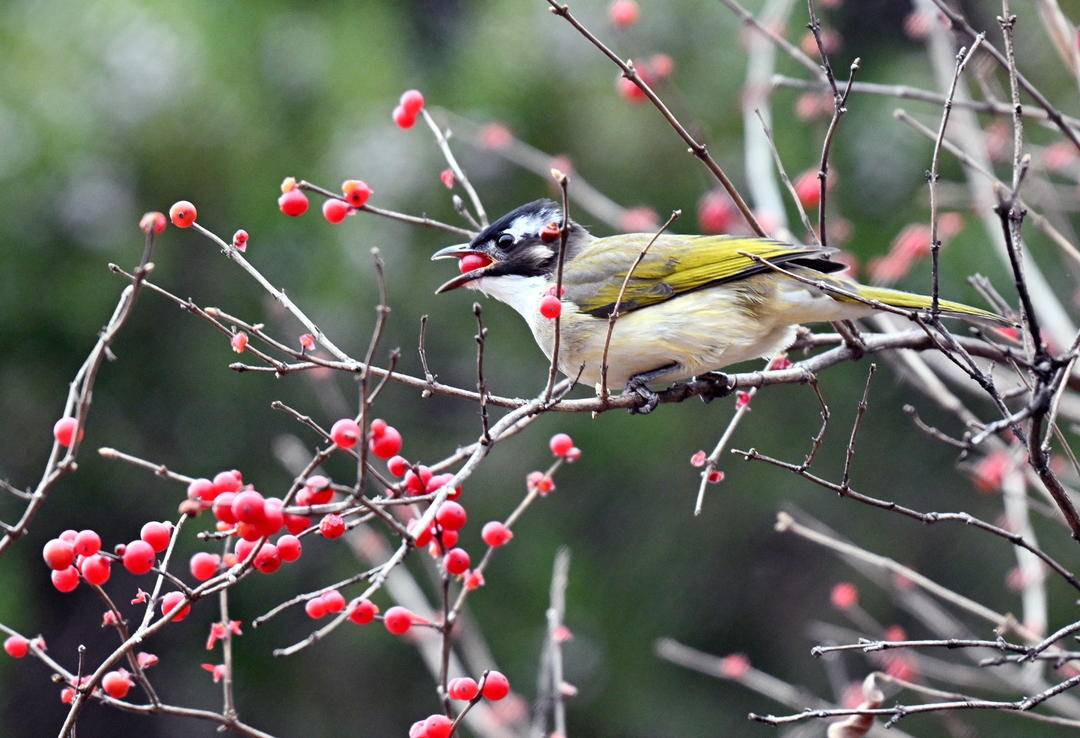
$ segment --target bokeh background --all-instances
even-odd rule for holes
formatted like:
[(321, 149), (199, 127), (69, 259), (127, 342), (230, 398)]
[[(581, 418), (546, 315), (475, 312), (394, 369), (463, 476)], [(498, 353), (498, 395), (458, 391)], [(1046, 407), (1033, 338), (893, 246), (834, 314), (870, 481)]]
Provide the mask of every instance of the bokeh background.
[[(474, 383), (473, 294), (432, 295), (450, 268), (427, 260), (444, 236), (364, 215), (332, 227), (317, 214), (287, 220), (274, 205), (282, 177), (293, 174), (334, 188), (345, 177), (364, 178), (375, 189), (373, 204), (458, 222), (437, 175), (444, 165), (426, 129), (396, 130), (389, 115), (402, 89), (420, 87), (431, 105), (481, 124), (500, 122), (522, 141), (569, 160), (577, 172), (622, 206), (685, 211), (675, 230), (694, 232), (697, 204), (713, 183), (651, 108), (618, 97), (613, 67), (536, 0), (322, 3), (41, 2), (9, 0), (0, 6), (0, 181), (0, 475), (21, 487), (38, 479), (69, 382), (124, 285), (105, 265), (138, 261), (140, 214), (186, 197), (198, 205), (201, 222), (225, 236), (240, 226), (252, 233), (248, 257), (355, 356), (367, 346), (376, 301), (369, 249), (382, 250), (393, 310), (382, 345), (402, 348), (401, 370), (419, 374), (416, 339), (420, 315), (431, 314), (427, 349), (440, 380), (464, 386)], [(525, 473), (548, 463), (547, 435), (569, 431), (586, 456), (559, 475), (557, 492), (531, 510), (471, 604), (500, 667), (525, 699), (533, 697), (552, 562), (559, 545), (572, 549), (567, 621), (576, 638), (566, 646), (567, 677), (580, 691), (569, 704), (571, 733), (580, 736), (774, 735), (776, 730), (745, 721), (746, 712), (784, 709), (738, 686), (683, 670), (655, 658), (653, 641), (667, 635), (714, 654), (745, 653), (755, 666), (828, 698), (871, 668), (859, 655), (839, 660), (831, 675), (809, 653), (808, 622), (848, 623), (828, 602), (833, 583), (851, 579), (875, 620), (927, 636), (880, 590), (824, 551), (773, 531), (776, 510), (793, 504), (861, 544), (902, 561), (997, 610), (1017, 612), (1020, 598), (1005, 585), (1015, 557), (1009, 547), (962, 529), (929, 529), (839, 500), (778, 470), (725, 460), (725, 482), (710, 489), (702, 516), (691, 516), (698, 476), (688, 457), (714, 443), (733, 412), (731, 400), (666, 406), (649, 417), (551, 415), (499, 447), (466, 487), (474, 522), (505, 515), (521, 497)], [(134, 538), (143, 521), (173, 517), (183, 489), (135, 469), (99, 459), (92, 449), (111, 445), (197, 476), (235, 467), (267, 494), (285, 490), (291, 477), (281, 451), (314, 440), (269, 404), (279, 398), (327, 423), (348, 412), (356, 392), (349, 378), (237, 376), (226, 339), (161, 299), (145, 293), (98, 381), (79, 472), (60, 483), (31, 530), (0, 562), (0, 620), (25, 632), (44, 634), (52, 655), (74, 668), (76, 645), (86, 643), (91, 664), (114, 647), (115, 634), (100, 629), (101, 604), (84, 588), (67, 597), (54, 592), (39, 554), (42, 543), (67, 527), (98, 529), (110, 545)], [(294, 611), (236, 641), (239, 709), (247, 721), (280, 736), (396, 736), (436, 708), (431, 680), (413, 649), (379, 629), (342, 628), (330, 641), (284, 661), (269, 652), (305, 634), (311, 623)], [(612, 29), (603, 1), (579, 0), (574, 9), (625, 56), (671, 55), (676, 70), (662, 89), (740, 184), (745, 183), (740, 106), (746, 63), (740, 23), (719, 3), (643, 1), (641, 22), (629, 30)], [(892, 120), (895, 99), (855, 95), (836, 143), (834, 213), (851, 224), (846, 249), (863, 265), (886, 254), (903, 227), (927, 219), (925, 176), (931, 145)], [(899, 408), (915, 401), (929, 421), (957, 428), (886, 368), (877, 378), (854, 472), (856, 485), (921, 509), (964, 509), (992, 520), (1002, 512), (1000, 496), (979, 494), (950, 451), (914, 430)], [(836, 67), (862, 56), (865, 80), (935, 87), (923, 42), (904, 31), (908, 2), (847, 1), (822, 13), (837, 38)], [(159, 240), (153, 278), (171, 291), (258, 320), (289, 339), (300, 333), (243, 274), (195, 234), (171, 229)], [(432, 459), (475, 437), (480, 425), (473, 405), (389, 386), (379, 412), (404, 431), (409, 458)], [(167, 701), (213, 708), (221, 696), (199, 664), (219, 658), (202, 650), (213, 608), (204, 606), (146, 646), (162, 658), (154, 674)], [(783, 387), (760, 394), (733, 444), (799, 460), (818, 422), (815, 399), (805, 388)], [(65, 712), (42, 664), (0, 659), (0, 735), (15, 737), (54, 735)], [(486, 302), (490, 387), (500, 394), (527, 396), (542, 385), (547, 366), (517, 315)], [(232, 610), (244, 622), (305, 587), (335, 580), (360, 566), (341, 547), (310, 545), (302, 563), (237, 589)], [(551, 192), (550, 183), (459, 135), (453, 143), (492, 215)], [(1068, 112), (1076, 112), (1076, 87), (1041, 34), (1031, 2), (1018, 0), (1022, 69)], [(792, 175), (814, 166), (827, 120), (797, 115), (799, 93), (779, 89), (772, 97), (776, 141)], [(978, 301), (963, 278), (977, 269), (1008, 287), (977, 220), (967, 217), (948, 247), (942, 287), (952, 297)], [(820, 381), (835, 415), (818, 465), (835, 478), (866, 364), (831, 369)], [(197, 722), (128, 716), (94, 706), (83, 714), (79, 736), (210, 736), (214, 728)], [(962, 721), (982, 736), (1045, 735), (1046, 727), (994, 715), (966, 715)], [(1065, 296), (1074, 276), (1043, 239), (1032, 234), (1031, 249)], [(945, 156), (946, 210), (964, 213), (960, 170)], [(1076, 616), (1071, 595), (1051, 580), (1051, 623)], [(1038, 521), (1047, 550), (1076, 559), (1061, 529)], [(993, 4), (966, 3), (977, 27), (996, 30)], [(903, 724), (915, 735), (942, 735), (946, 724), (926, 717)], [(109, 587), (124, 604), (137, 583), (118, 568)], [(929, 267), (919, 262), (901, 284), (925, 290)], [(805, 8), (797, 3), (786, 35), (801, 40)], [(940, 111), (912, 101), (904, 105), (932, 125)], [(781, 57), (777, 70), (805, 78), (805, 71)], [(602, 234), (613, 229), (583, 212), (579, 218)], [(479, 550), (479, 523), (463, 540)], [(1036, 145), (1053, 136), (1030, 125)], [(19, 506), (8, 499), (3, 517), (12, 520)], [(348, 464), (328, 469), (347, 479)]]

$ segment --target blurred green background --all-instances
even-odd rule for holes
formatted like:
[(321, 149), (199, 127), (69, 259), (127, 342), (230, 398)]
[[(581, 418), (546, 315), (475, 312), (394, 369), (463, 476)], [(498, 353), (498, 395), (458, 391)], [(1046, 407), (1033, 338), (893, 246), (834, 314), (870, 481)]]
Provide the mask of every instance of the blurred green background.
[[(293, 174), (331, 187), (352, 176), (372, 184), (375, 205), (459, 222), (436, 175), (445, 167), (425, 127), (396, 130), (389, 115), (402, 89), (419, 87), (430, 103), (478, 122), (502, 121), (522, 141), (570, 159), (575, 170), (623, 206), (685, 211), (675, 230), (693, 232), (696, 203), (713, 183), (653, 110), (615, 95), (615, 69), (536, 0), (322, 3), (5, 1), (0, 8), (4, 69), (0, 82), (0, 475), (23, 487), (38, 480), (67, 387), (124, 285), (105, 265), (137, 263), (139, 214), (185, 197), (198, 205), (200, 222), (224, 236), (241, 226), (252, 234), (248, 257), (355, 357), (368, 343), (376, 299), (369, 250), (378, 246), (384, 258), (393, 310), (382, 346), (402, 348), (401, 371), (419, 374), (416, 339), (420, 315), (431, 314), (427, 348), (439, 379), (462, 387), (474, 384), (473, 294), (432, 295), (451, 270), (427, 259), (446, 237), (365, 215), (331, 227), (317, 213), (287, 220), (274, 205), (282, 177)], [(558, 476), (558, 490), (530, 511), (471, 603), (497, 662), (524, 698), (533, 698), (552, 560), (561, 544), (572, 549), (567, 621), (576, 638), (565, 647), (567, 678), (581, 690), (568, 706), (574, 736), (777, 735), (777, 730), (746, 722), (745, 713), (787, 710), (739, 686), (685, 671), (655, 658), (653, 640), (669, 635), (710, 653), (744, 652), (755, 666), (827, 698), (871, 669), (860, 655), (843, 658), (829, 674), (810, 655), (810, 621), (848, 622), (828, 604), (831, 585), (851, 578), (873, 618), (929, 637), (881, 591), (821, 550), (772, 530), (777, 509), (792, 502), (864, 546), (896, 558), (998, 610), (1019, 612), (1019, 596), (1004, 585), (1015, 559), (1009, 547), (967, 530), (920, 526), (839, 500), (778, 470), (725, 460), (726, 481), (710, 489), (702, 517), (690, 515), (698, 479), (688, 457), (714, 444), (733, 411), (729, 400), (664, 407), (650, 417), (550, 415), (498, 448), (466, 487), (472, 524), (463, 542), (479, 552), (479, 525), (516, 505), (526, 472), (547, 464), (549, 433), (569, 431), (586, 456)], [(184, 490), (141, 471), (97, 458), (94, 448), (110, 445), (199, 477), (235, 467), (267, 494), (282, 494), (292, 476), (278, 458), (290, 438), (310, 447), (314, 439), (269, 404), (279, 398), (327, 424), (354, 405), (355, 385), (346, 377), (236, 375), (227, 339), (146, 292), (97, 383), (79, 472), (59, 485), (31, 529), (0, 561), (0, 621), (46, 638), (52, 655), (74, 669), (77, 644), (87, 644), (89, 664), (113, 649), (116, 636), (100, 629), (101, 604), (84, 588), (67, 597), (54, 592), (39, 556), (41, 545), (66, 527), (96, 527), (111, 545), (133, 539), (144, 521), (172, 517)], [(292, 612), (236, 641), (238, 702), (242, 718), (279, 736), (396, 736), (437, 708), (431, 680), (412, 647), (376, 628), (343, 628), (327, 642), (285, 661), (268, 654), (311, 628), (303, 613)], [(742, 185), (741, 95), (745, 63), (740, 24), (718, 2), (642, 2), (642, 22), (627, 31), (611, 28), (603, 1), (579, 0), (574, 9), (625, 57), (669, 53), (677, 67), (664, 92)], [(884, 255), (903, 226), (927, 219), (925, 177), (931, 145), (893, 121), (894, 99), (853, 95), (836, 144), (834, 212), (852, 223), (848, 249), (861, 263)], [(1001, 497), (978, 494), (949, 451), (914, 430), (899, 408), (914, 401), (927, 419), (957, 433), (957, 427), (886, 368), (877, 378), (853, 476), (857, 487), (923, 509), (963, 509), (991, 520), (1001, 514)], [(178, 294), (266, 324), (289, 341), (300, 333), (240, 271), (195, 234), (170, 228), (158, 242), (153, 279)], [(908, 3), (849, 0), (822, 17), (838, 35), (837, 69), (861, 55), (865, 80), (935, 87), (924, 47), (901, 31)], [(389, 386), (378, 411), (402, 430), (409, 458), (436, 459), (475, 438), (480, 428), (475, 406)], [(202, 648), (215, 609), (208, 602), (147, 646), (163, 662), (152, 673), (166, 701), (215, 709), (221, 693), (198, 665), (220, 658)], [(816, 401), (805, 387), (763, 391), (733, 443), (798, 461), (818, 423)], [(0, 734), (13, 737), (54, 735), (65, 712), (42, 664), (0, 659)], [(496, 393), (526, 397), (542, 386), (547, 366), (520, 319), (501, 305), (486, 303), (489, 384)], [(358, 570), (347, 550), (315, 542), (300, 563), (237, 589), (231, 610), (245, 622), (291, 595)], [(460, 139), (453, 143), (492, 215), (551, 192), (550, 183)], [(1036, 24), (1032, 3), (1018, 1), (1023, 70), (1069, 112), (1076, 112), (1076, 89)], [(866, 364), (836, 367), (820, 379), (835, 416), (818, 463), (823, 475), (836, 478)], [(827, 120), (803, 121), (793, 113), (799, 93), (780, 89), (772, 97), (777, 144), (792, 175), (814, 167)], [(970, 218), (947, 250), (943, 292), (976, 301), (963, 277), (978, 269), (1008, 287), (977, 220)], [(188, 736), (213, 734), (213, 726), (170, 718), (139, 718), (92, 706), (81, 719), (79, 736)], [(980, 736), (1045, 735), (1045, 727), (1004, 716), (964, 715)], [(1042, 237), (1032, 234), (1031, 249), (1065, 295), (1073, 280)], [(1075, 616), (1071, 595), (1051, 580), (1051, 624)], [(1047, 549), (1076, 559), (1061, 529), (1038, 522)], [(942, 735), (947, 726), (936, 718), (915, 718), (900, 726), (916, 735)], [(109, 589), (124, 604), (137, 584), (117, 568)], [(968, 8), (998, 42), (991, 4)], [(929, 268), (919, 263), (902, 284), (925, 291)], [(800, 40), (806, 7), (796, 2), (787, 37)], [(906, 102), (924, 121), (936, 126), (936, 107)], [(960, 182), (961, 171), (945, 156), (943, 177)], [(806, 77), (794, 63), (780, 58), (778, 71)], [(7, 499), (2, 518), (13, 521), (21, 505)], [(347, 480), (349, 465), (333, 463), (329, 470)], [(612, 229), (581, 213), (598, 234)], [(1036, 144), (1053, 136), (1030, 125)]]

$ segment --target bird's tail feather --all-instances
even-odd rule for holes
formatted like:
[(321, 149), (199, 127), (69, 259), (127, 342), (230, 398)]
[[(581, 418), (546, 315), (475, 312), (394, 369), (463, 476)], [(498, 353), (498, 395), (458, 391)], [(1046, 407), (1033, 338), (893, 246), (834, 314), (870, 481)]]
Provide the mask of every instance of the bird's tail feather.
[[(902, 309), (929, 311), (932, 306), (932, 297), (881, 287), (876, 287), (852, 283), (848, 283), (843, 286), (854, 291), (863, 300), (876, 301), (889, 306)], [(999, 326), (1014, 326), (1014, 322), (993, 312), (950, 300), (939, 299), (939, 307), (943, 316), (964, 319), (975, 322)], [(855, 302), (854, 300), (833, 294), (833, 298), (842, 302)]]

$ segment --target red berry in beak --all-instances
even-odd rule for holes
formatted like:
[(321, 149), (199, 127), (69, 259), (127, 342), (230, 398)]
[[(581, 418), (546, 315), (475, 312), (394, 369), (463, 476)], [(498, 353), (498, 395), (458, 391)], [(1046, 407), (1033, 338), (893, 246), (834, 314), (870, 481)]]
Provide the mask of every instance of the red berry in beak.
[(485, 267), (492, 263), (488, 257), (478, 254), (468, 254), (459, 259), (459, 271), (463, 274)]

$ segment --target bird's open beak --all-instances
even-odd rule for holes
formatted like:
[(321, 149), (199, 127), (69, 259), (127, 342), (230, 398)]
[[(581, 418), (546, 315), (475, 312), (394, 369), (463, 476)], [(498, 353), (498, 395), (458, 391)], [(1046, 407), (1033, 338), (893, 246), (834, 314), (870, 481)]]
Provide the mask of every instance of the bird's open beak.
[(459, 268), (468, 270), (449, 280), (440, 286), (434, 293), (440, 294), (460, 287), (483, 276), (494, 263), (490, 255), (483, 250), (475, 248), (470, 244), (459, 244), (446, 247), (434, 253), (431, 258), (433, 260), (455, 258), (459, 260)]

